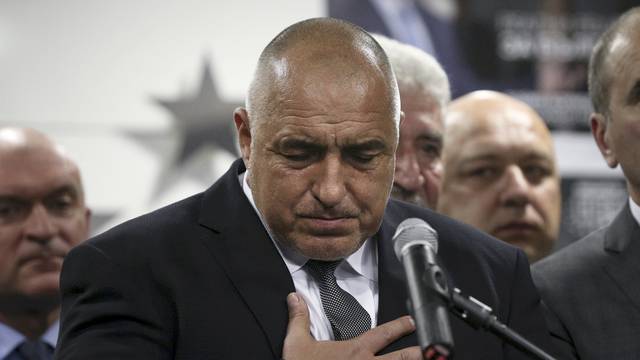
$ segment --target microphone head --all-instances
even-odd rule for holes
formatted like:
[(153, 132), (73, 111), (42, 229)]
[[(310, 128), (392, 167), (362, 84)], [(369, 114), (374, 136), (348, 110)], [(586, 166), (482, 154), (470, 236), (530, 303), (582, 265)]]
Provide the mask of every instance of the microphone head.
[(425, 221), (419, 218), (407, 218), (399, 224), (392, 239), (394, 243), (394, 251), (398, 259), (402, 261), (402, 254), (408, 246), (419, 244), (430, 246), (434, 253), (437, 253), (438, 249), (438, 236), (436, 231)]

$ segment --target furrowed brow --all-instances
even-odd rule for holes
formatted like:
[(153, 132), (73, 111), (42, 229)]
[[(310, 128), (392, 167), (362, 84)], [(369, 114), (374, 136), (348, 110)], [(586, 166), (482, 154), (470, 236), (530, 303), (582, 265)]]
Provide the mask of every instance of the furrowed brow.
[(382, 141), (377, 139), (368, 140), (363, 142), (349, 144), (344, 147), (346, 150), (353, 151), (383, 151), (387, 148), (386, 144)]
[(303, 139), (290, 138), (282, 140), (280, 144), (280, 148), (284, 150), (291, 150), (295, 149), (298, 150), (313, 150), (318, 151), (324, 149), (323, 145)]

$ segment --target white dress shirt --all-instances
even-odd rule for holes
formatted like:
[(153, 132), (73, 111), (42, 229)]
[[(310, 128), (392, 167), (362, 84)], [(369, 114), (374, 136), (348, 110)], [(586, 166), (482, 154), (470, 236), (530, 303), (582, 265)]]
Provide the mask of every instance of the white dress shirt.
[[(283, 259), (291, 275), (297, 293), (304, 297), (309, 309), (312, 335), (318, 340), (334, 340), (334, 336), (329, 322), (323, 310), (318, 285), (312, 276), (304, 268), (308, 258), (282, 245), (276, 240), (256, 207), (251, 190), (247, 182), (248, 171), (239, 176), (244, 193), (258, 215)], [(339, 286), (354, 297), (370, 315), (373, 328), (377, 323), (378, 293), (377, 256), (375, 242), (368, 238), (363, 245), (357, 251), (346, 258), (335, 271), (336, 280)]]

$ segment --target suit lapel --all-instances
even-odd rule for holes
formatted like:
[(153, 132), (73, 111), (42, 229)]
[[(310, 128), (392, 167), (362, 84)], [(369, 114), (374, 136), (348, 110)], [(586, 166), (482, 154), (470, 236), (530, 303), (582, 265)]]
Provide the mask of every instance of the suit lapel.
[[(237, 160), (228, 172), (205, 193), (200, 212), (199, 224), (211, 230), (212, 234), (203, 240), (215, 259), (223, 268), (261, 327), (270, 344), (275, 358), (280, 358), (288, 322), (288, 315), (285, 295), (296, 290), (287, 268), (256, 213), (242, 191), (237, 175), (245, 171), (243, 160)], [(408, 314), (406, 303), (407, 296), (402, 265), (397, 259), (393, 250), (392, 237), (398, 223), (385, 215), (380, 230), (375, 236), (378, 254), (378, 281), (379, 288), (378, 325)], [(386, 353), (417, 344), (416, 335), (413, 333), (394, 342), (380, 353)]]
[(639, 312), (640, 310), (640, 285), (637, 278), (640, 274), (640, 228), (631, 213), (628, 202), (625, 207), (617, 216), (608, 228), (605, 234), (604, 245), (606, 253), (611, 257), (605, 266), (605, 271), (621, 291), (634, 305)]
[(263, 330), (270, 343), (274, 358), (280, 358), (288, 321), (288, 314), (286, 304), (286, 295), (296, 290), (287, 268), (256, 213), (242, 191), (237, 175), (245, 170), (242, 160), (237, 160), (226, 174), (206, 192), (201, 209), (199, 223), (216, 234), (205, 239), (205, 243), (218, 263), (223, 267), (230, 279)]

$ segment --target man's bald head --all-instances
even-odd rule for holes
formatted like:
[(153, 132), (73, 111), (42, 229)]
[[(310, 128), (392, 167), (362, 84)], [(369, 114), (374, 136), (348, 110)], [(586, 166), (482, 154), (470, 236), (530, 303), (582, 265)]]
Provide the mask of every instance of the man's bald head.
[[(84, 200), (84, 194), (79, 169), (75, 162), (71, 159), (62, 146), (55, 143), (43, 133), (31, 128), (10, 127), (0, 128), (0, 163), (6, 164), (14, 159), (20, 162), (26, 156), (42, 161), (42, 166), (58, 167), (78, 180), (80, 193)], [(19, 166), (19, 162), (14, 165)]]
[[(370, 77), (383, 80), (388, 89), (389, 96), (393, 101), (391, 110), (396, 114), (394, 118), (399, 124), (399, 95), (394, 75), (385, 53), (376, 41), (363, 29), (346, 21), (330, 18), (316, 18), (299, 22), (290, 26), (277, 35), (265, 48), (260, 56), (246, 102), (248, 114), (252, 123), (277, 110), (279, 97), (287, 97), (283, 93), (292, 89), (290, 81), (305, 73), (316, 72), (321, 76), (325, 76), (337, 81), (358, 81), (363, 77)], [(305, 91), (305, 88), (294, 87), (298, 90)]]
[(477, 131), (505, 124), (516, 124), (529, 127), (536, 132), (552, 146), (551, 135), (544, 121), (535, 110), (522, 101), (502, 93), (491, 91), (476, 91), (452, 101), (447, 109), (446, 122), (446, 136), (461, 136), (466, 137)]
[(44, 134), (34, 129), (29, 128), (9, 127), (0, 128), (0, 154), (6, 153), (30, 151), (37, 149), (46, 149), (49, 151), (60, 154), (62, 157), (62, 149), (56, 145)]
[(523, 248), (532, 263), (549, 253), (558, 235), (561, 205), (559, 180), (551, 135), (544, 122), (536, 112), (526, 104), (505, 94), (489, 91), (477, 91), (452, 102), (446, 111), (444, 144), (442, 157), (444, 172), (438, 210), (443, 213), (470, 224), (500, 239)]

